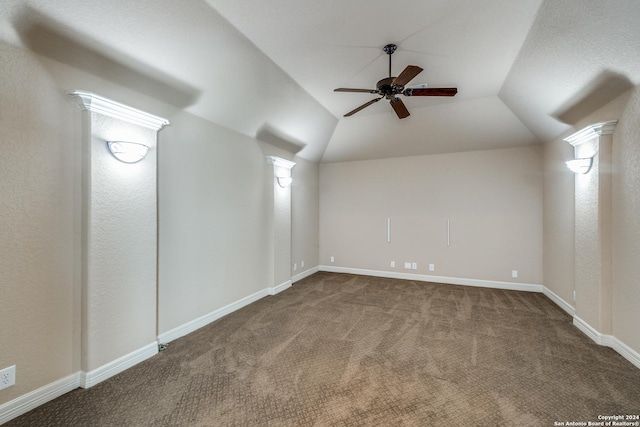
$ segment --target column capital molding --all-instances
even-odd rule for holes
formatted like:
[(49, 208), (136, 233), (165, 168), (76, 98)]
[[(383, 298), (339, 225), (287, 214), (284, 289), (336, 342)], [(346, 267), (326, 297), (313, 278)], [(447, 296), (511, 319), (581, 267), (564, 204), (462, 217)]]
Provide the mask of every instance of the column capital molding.
[(617, 123), (616, 119), (611, 121), (603, 122), (592, 124), (569, 136), (563, 139), (574, 147), (580, 144), (593, 139), (602, 135), (609, 135), (613, 133)]
[(275, 156), (265, 156), (267, 163), (272, 164), (276, 167), (282, 167), (291, 170), (296, 164), (297, 163)]
[(99, 113), (156, 131), (161, 130), (164, 126), (169, 124), (168, 120), (145, 112), (90, 92), (77, 90), (67, 92), (68, 95), (76, 98), (76, 105), (81, 109)]

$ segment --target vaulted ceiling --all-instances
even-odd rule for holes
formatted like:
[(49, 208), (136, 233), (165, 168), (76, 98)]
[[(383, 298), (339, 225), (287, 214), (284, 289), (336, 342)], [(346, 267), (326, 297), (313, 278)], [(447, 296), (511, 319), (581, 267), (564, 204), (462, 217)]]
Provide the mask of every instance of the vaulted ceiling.
[[(631, 0), (401, 0), (391, 3), (386, 0), (283, 0), (255, 1), (201, 0), (178, 2), (171, 0), (84, 0), (3, 0), (0, 10), (0, 39), (6, 43), (21, 45), (47, 57), (156, 98), (244, 134), (268, 141), (276, 140), (305, 159), (328, 162), (392, 157), (533, 145), (558, 136), (591, 111), (640, 83), (640, 1)], [(370, 94), (332, 92), (335, 87), (375, 88), (376, 81), (388, 75), (388, 58), (381, 47), (395, 42), (392, 75), (396, 75), (407, 65), (418, 65), (425, 70), (411, 82), (435, 87), (457, 86), (458, 94), (452, 98), (411, 97), (403, 99), (412, 115), (399, 121), (387, 102), (379, 102), (346, 119), (342, 115), (376, 96)]]

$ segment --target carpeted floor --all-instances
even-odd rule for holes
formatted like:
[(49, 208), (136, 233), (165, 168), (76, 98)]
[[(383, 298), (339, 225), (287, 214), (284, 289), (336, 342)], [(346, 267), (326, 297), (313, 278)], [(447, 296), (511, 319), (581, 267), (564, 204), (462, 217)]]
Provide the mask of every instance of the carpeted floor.
[(281, 294), (261, 300), (170, 344), (170, 349), (88, 390), (77, 389), (10, 422), (6, 426), (181, 426), (274, 425), (359, 426), (382, 425), (439, 426), (553, 426), (555, 422), (598, 421), (598, 415), (640, 414), (640, 370), (609, 348), (596, 345), (571, 324), (571, 318), (541, 294), (317, 272)]

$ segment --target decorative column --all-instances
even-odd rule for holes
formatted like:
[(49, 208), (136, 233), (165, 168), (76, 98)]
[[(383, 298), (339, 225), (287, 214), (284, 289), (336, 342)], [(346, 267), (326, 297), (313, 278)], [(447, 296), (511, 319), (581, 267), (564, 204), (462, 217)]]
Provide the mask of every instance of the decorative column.
[(81, 386), (87, 388), (118, 373), (158, 353), (157, 332), (157, 222), (156, 150), (157, 132), (170, 122), (164, 119), (88, 92), (74, 91), (68, 94), (76, 98), (78, 107), (83, 110), (82, 198), (82, 261)]
[(583, 162), (581, 169), (573, 169), (576, 174), (575, 181), (575, 309), (574, 324), (598, 343), (603, 344), (599, 337), (611, 334), (612, 321), (612, 136), (617, 120), (594, 124), (564, 139), (573, 146), (576, 162)]
[(273, 174), (269, 173), (271, 184), (268, 184), (272, 205), (269, 209), (271, 225), (270, 230), (270, 251), (272, 255), (270, 293), (275, 294), (291, 286), (291, 196), (292, 170), (296, 163), (274, 156), (269, 156), (265, 158), (273, 168)]

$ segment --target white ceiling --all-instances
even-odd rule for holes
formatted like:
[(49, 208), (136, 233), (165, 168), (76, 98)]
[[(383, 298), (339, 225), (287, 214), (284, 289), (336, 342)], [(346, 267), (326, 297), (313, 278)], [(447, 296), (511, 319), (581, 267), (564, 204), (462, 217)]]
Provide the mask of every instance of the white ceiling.
[[(523, 146), (551, 139), (568, 130), (571, 124), (603, 103), (640, 82), (640, 1), (634, 0), (399, 0), (391, 3), (387, 0), (282, 0), (260, 1), (196, 0), (177, 2), (173, 0), (83, 0), (4, 0), (0, 6), (0, 40), (27, 47), (43, 55), (169, 103), (244, 134), (270, 141), (276, 138), (305, 158), (316, 161), (341, 161)], [(425, 69), (412, 83), (428, 83), (430, 87), (459, 87), (455, 98), (403, 98), (412, 115), (399, 121), (386, 101), (379, 102), (349, 118), (341, 118), (344, 113), (375, 97), (369, 94), (332, 92), (335, 87), (374, 88), (377, 81), (387, 76), (388, 58), (381, 50), (386, 43), (399, 44), (393, 59), (394, 76), (410, 63)]]

